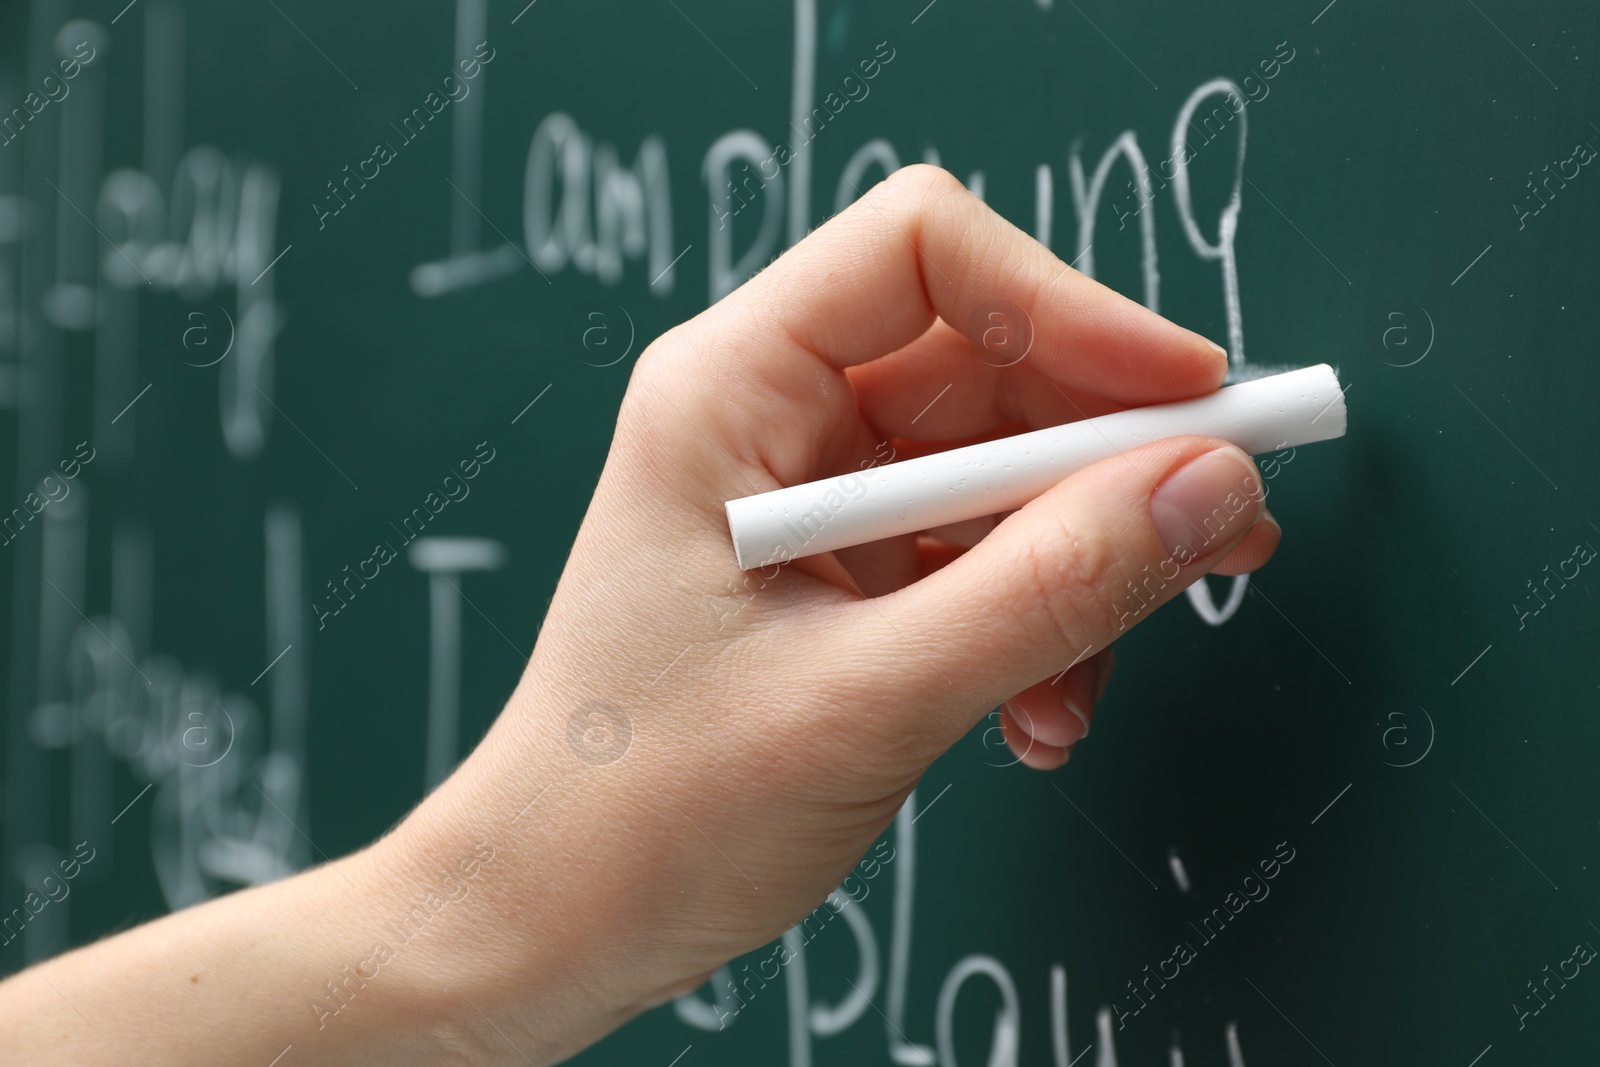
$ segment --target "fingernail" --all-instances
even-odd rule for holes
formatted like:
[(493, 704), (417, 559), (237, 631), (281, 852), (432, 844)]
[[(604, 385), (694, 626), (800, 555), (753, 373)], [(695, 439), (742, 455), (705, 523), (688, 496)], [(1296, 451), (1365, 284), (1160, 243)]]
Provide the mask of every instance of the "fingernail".
[(1114, 647), (1108, 646), (1102, 655), (1095, 700), (1097, 705), (1103, 695), (1112, 674), (1116, 660)]
[(1090, 716), (1100, 688), (1101, 664), (1098, 658), (1093, 658), (1071, 670), (1063, 680), (1062, 693), (1063, 704), (1083, 725), (1083, 738), (1090, 732)]
[(1182, 566), (1236, 539), (1250, 528), (1262, 512), (1264, 488), (1250, 460), (1239, 449), (1227, 445), (1195, 458), (1168, 476), (1151, 495), (1150, 504), (1152, 521), (1164, 547), (1175, 562)]
[(1214, 342), (1210, 342), (1207, 338), (1207, 342), (1214, 351), (1227, 362), (1228, 356), (1226, 349)]
[(1065, 707), (1083, 724), (1083, 737), (1087, 737), (1090, 730), (1090, 720), (1086, 710), (1069, 697), (1064, 700)]
[(1002, 708), (1025, 734), (1031, 738), (1034, 734), (1031, 715), (1012, 701), (1008, 700), (1002, 703)]

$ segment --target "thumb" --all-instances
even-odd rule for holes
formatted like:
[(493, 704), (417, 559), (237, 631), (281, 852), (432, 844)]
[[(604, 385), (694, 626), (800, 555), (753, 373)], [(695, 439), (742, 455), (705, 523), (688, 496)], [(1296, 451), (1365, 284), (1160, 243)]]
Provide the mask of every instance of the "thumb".
[(1097, 653), (1218, 564), (1264, 513), (1265, 486), (1248, 454), (1217, 438), (1190, 436), (1160, 440), (1076, 472), (1007, 518), (974, 548), (926, 578), (865, 605), (862, 625), (885, 629), (883, 648), (913, 642), (917, 654), (898, 657), (877, 676), (914, 721), (900, 725), (923, 736), (939, 753), (960, 738), (984, 712), (1025, 688)]

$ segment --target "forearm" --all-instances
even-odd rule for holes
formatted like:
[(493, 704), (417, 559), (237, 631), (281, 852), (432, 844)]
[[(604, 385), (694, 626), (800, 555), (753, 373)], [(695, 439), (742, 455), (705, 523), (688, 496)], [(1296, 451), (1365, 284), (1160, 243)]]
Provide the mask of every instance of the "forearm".
[[(0, 1023), (19, 1062), (168, 1064), (269, 1063), (289, 1048), (281, 1063), (425, 1062), (430, 1041), (419, 1032), (447, 1041), (452, 1020), (421, 994), (420, 972), (439, 963), (436, 942), (418, 941), (415, 950), (363, 978), (355, 972), (384, 938), (384, 903), (394, 906), (393, 879), (374, 850), (367, 850), (286, 880), (213, 900), (35, 966), (0, 985)], [(429, 1018), (428, 1027), (394, 1027), (397, 1019)]]
[[(370, 848), (282, 881), (209, 901), (35, 966), (0, 984), (0, 1033), (7, 1034), (7, 1063), (244, 1064), (314, 1065), (550, 1062), (571, 1052), (593, 1023), (564, 1003), (571, 993), (554, 974), (547, 984), (507, 946), (494, 947), (493, 907), (484, 888), (497, 873), (493, 846), (473, 839), (426, 844), (395, 835)], [(507, 986), (516, 985), (517, 1025), (507, 1021)], [(497, 1017), (500, 1032), (479, 1009)]]
[[(1137, 615), (1232, 559), (1236, 575), (1260, 566), (1279, 540), (1250, 458), (1218, 439), (1185, 437), (1147, 444), (1076, 473), (1004, 519), (969, 550), (915, 535), (744, 573), (728, 552), (727, 499), (879, 462), (884, 439), (963, 442), (1025, 420), (1037, 428), (1095, 411), (1181, 399), (1216, 389), (1228, 368), (1222, 350), (1084, 278), (996, 215), (949, 173), (912, 166), (899, 171), (712, 310), (655, 341), (635, 366), (610, 455), (519, 689), (474, 754), (391, 834), (370, 849), (292, 879), (211, 902), (43, 964), (0, 986), (0, 1028), (9, 1062), (169, 1064), (549, 1064), (570, 1056), (644, 1009), (694, 987), (727, 961), (781, 936), (827, 899), (891, 822), (928, 766), (1003, 700), (1002, 729), (1021, 761), (1058, 768), (1087, 730), (1134, 581), (1172, 564)], [(996, 307), (1010, 308), (1043, 343), (1029, 360), (986, 348)], [(1225, 538), (1188, 539), (1217, 517), (1229, 517)], [(813, 529), (810, 512), (794, 525), (801, 548)]]
[(281, 881), (208, 901), (34, 966), (0, 984), (0, 1033), (7, 1035), (6, 1063), (246, 1064), (267, 1065), (550, 1064), (569, 1057), (648, 1007), (700, 982), (708, 966), (760, 941), (747, 937), (696, 966), (684, 966), (681, 939), (659, 936), (684, 897), (662, 887), (687, 885), (700, 864), (656, 824), (681, 817), (641, 784), (630, 801), (607, 793), (631, 773), (577, 761), (567, 743), (565, 717), (538, 705), (544, 695), (530, 685), (520, 692), (485, 743), (395, 830), (371, 847)]

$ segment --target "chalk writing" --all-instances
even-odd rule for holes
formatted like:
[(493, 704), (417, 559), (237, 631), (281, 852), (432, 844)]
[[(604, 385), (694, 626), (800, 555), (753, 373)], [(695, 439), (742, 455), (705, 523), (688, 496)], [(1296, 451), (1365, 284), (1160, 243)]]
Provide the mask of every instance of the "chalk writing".
[[(1202, 139), (1197, 145), (1186, 139), (1175, 147), (1174, 153), (1158, 163), (1154, 175), (1146, 165), (1126, 186), (1132, 200), (1132, 209), (1128, 210), (1129, 198), (1123, 198), (1112, 208), (1117, 213), (1119, 231), (1124, 228), (1128, 218), (1137, 216), (1153, 203), (1152, 185), (1163, 190), (1174, 179), (1178, 163), (1186, 165), (1198, 155), (1198, 151), (1218, 138), (1230, 122), (1251, 103), (1259, 104), (1267, 98), (1271, 90), (1266, 83), (1282, 73), (1282, 68), (1292, 62), (1297, 53), (1286, 41), (1278, 43), (1273, 57), (1258, 62), (1262, 81), (1249, 74), (1242, 81), (1243, 96), (1228, 93), (1224, 98), (1225, 106), (1213, 106), (1209, 114), (1202, 118), (1198, 126), (1190, 119), (1189, 128)], [(1289, 54), (1284, 56), (1283, 49), (1289, 46)]]
[[(886, 41), (880, 41), (875, 48), (874, 57), (862, 60), (857, 65), (861, 73), (859, 79), (854, 73), (843, 76), (840, 86), (844, 94), (829, 90), (821, 105), (814, 108), (805, 116), (803, 127), (791, 123), (801, 147), (809, 145), (827, 125), (832, 118), (842, 113), (849, 103), (865, 101), (871, 91), (870, 83), (895, 57), (897, 51)], [(777, 174), (780, 168), (789, 166), (796, 157), (796, 149), (788, 142), (779, 142), (770, 155), (754, 164), (750, 169), (756, 173), (747, 175), (737, 188), (731, 178), (727, 178), (725, 195), (714, 200), (712, 209), (720, 230), (731, 217), (737, 216), (748, 203), (742, 194), (748, 193), (752, 200)], [(738, 199), (738, 206), (728, 211), (725, 206), (733, 199)], [(751, 177), (755, 178), (757, 188), (752, 191), (749, 187)]]
[(59, 61), (60, 76), (45, 75), (39, 84), (43, 95), (38, 91), (29, 91), (21, 103), (0, 119), (0, 147), (6, 147), (19, 137), (32, 118), (42, 113), (49, 104), (63, 102), (71, 93), (70, 83), (84, 67), (95, 59), (97, 51), (89, 41), (85, 40), (79, 42), (70, 56)]
[(51, 505), (65, 500), (71, 492), (71, 483), (86, 465), (95, 458), (96, 450), (85, 441), (77, 444), (73, 456), (58, 462), (59, 477), (53, 473), (42, 477), (34, 490), (27, 493), (22, 504), (14, 508), (0, 520), (0, 544), (9, 546), (38, 515)]
[[(894, 821), (892, 846), (882, 840), (859, 866), (861, 894), (849, 890), (849, 878), (811, 916), (789, 931), (752, 965), (743, 964), (737, 983), (732, 965), (721, 968), (704, 987), (676, 999), (673, 1010), (681, 1022), (700, 1031), (727, 1029), (769, 981), (785, 976), (788, 1018), (787, 1067), (812, 1067), (813, 1039), (840, 1035), (878, 1007), (890, 1063), (903, 1067), (958, 1067), (957, 1049), (957, 1006), (964, 990), (973, 982), (988, 982), (999, 998), (984, 1062), (993, 1067), (1017, 1067), (1020, 1057), (1023, 1001), (1027, 992), (1000, 958), (984, 952), (968, 953), (954, 963), (942, 979), (931, 1006), (932, 1044), (909, 1037), (928, 1023), (912, 1024), (908, 994), (912, 963), (916, 869), (916, 820), (920, 815), (914, 791)], [(1074, 1067), (1090, 1049), (1099, 1049), (1095, 1067), (1116, 1067), (1113, 1006), (1097, 1009), (1095, 1041), (1074, 1055), (1068, 1029), (1068, 972), (1059, 962), (1048, 969), (1049, 1035), (1052, 1067)], [(806, 949), (833, 914), (843, 916), (855, 942), (856, 973), (836, 1004), (814, 998)], [(881, 951), (866, 915), (867, 882), (892, 860), (895, 866), (885, 999), (871, 999), (880, 983)], [(1264, 900), (1270, 891), (1264, 886), (1296, 855), (1285, 841), (1240, 884), (1244, 895), (1231, 891), (1217, 911), (1227, 919), (1206, 918), (1219, 929), (1250, 901)], [(1236, 1023), (1229, 1021), (1223, 1032), (1229, 1067), (1245, 1067)], [(1174, 1036), (1169, 1049), (1171, 1064), (1183, 1064), (1183, 1050)]]
[[(459, 475), (453, 470), (442, 478), (441, 492), (429, 491), (422, 502), (401, 519), (401, 526), (388, 523), (405, 546), (418, 538), (429, 523), (452, 503), (464, 501), (471, 492), (469, 482), (481, 473), (482, 467), (492, 462), (496, 454), (489, 442), (484, 441), (475, 446), (474, 457), (458, 461)], [(339, 615), (368, 584), (382, 573), (382, 568), (399, 556), (396, 548), (386, 539), (376, 544), (370, 556), (357, 562), (354, 573), (348, 563), (342, 568), (338, 586), (332, 578), (325, 583), (330, 595), (323, 603), (313, 602), (311, 606), (319, 624), (318, 631), (324, 629), (329, 618)]]
[[(1200, 927), (1190, 923), (1201, 941), (1201, 949), (1216, 940), (1232, 921), (1251, 903), (1264, 901), (1271, 893), (1270, 882), (1296, 857), (1296, 851), (1285, 842), (1278, 843), (1271, 858), (1258, 861), (1259, 878), (1255, 871), (1241, 879), (1240, 890), (1229, 890), (1220, 905), (1213, 908), (1200, 921)], [(1198, 949), (1187, 939), (1177, 943), (1169, 955), (1157, 963), (1153, 972), (1149, 963), (1142, 968), (1141, 977), (1125, 982), (1130, 995), (1129, 1001), (1112, 1003), (1118, 1030), (1124, 1029), (1129, 1019), (1138, 1016), (1171, 983), (1179, 978), (1184, 968), (1198, 958)]]

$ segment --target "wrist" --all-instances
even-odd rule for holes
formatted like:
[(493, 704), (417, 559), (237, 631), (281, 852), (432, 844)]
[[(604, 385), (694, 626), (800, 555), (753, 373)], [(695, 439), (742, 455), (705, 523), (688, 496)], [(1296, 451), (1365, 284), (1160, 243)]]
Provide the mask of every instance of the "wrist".
[(386, 883), (387, 913), (370, 914), (393, 956), (392, 965), (407, 987), (396, 1006), (416, 1002), (429, 1016), (429, 1031), (452, 1053), (469, 1064), (547, 1064), (566, 1059), (631, 1018), (642, 1006), (635, 998), (618, 996), (597, 955), (601, 931), (593, 922), (606, 916), (593, 894), (568, 891), (572, 882), (546, 868), (573, 854), (552, 840), (554, 829), (547, 821), (530, 833), (531, 816), (516, 822), (517, 809), (493, 802), (465, 784), (472, 773), (464, 766), (398, 827), (369, 849), (377, 875)]
[(440, 995), (440, 953), (416, 939), (401, 948), (393, 931), (408, 888), (393, 869), (391, 853), (374, 845), (285, 882), (267, 886), (259, 899), (238, 898), (275, 925), (284, 915), (299, 916), (300, 928), (293, 937), (303, 946), (288, 997), (292, 1024), (288, 1031), (298, 1053), (308, 1053), (312, 1062), (345, 1063), (426, 1063), (459, 1047), (464, 1006)]

